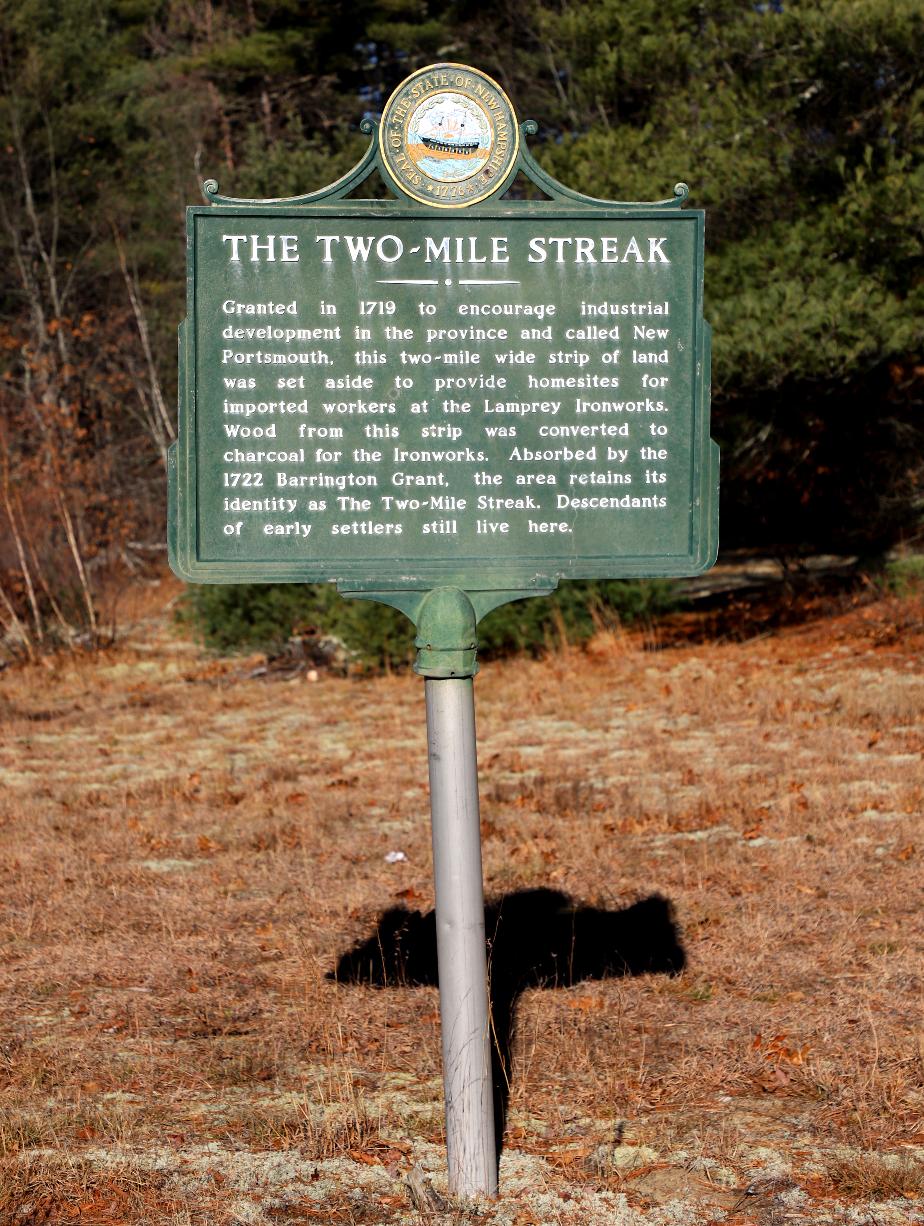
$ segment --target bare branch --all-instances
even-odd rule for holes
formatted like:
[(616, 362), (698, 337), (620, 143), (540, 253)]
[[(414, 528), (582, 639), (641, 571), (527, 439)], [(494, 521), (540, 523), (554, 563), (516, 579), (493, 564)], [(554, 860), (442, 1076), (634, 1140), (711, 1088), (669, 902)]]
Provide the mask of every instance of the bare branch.
[(147, 368), (150, 394), (161, 428), (154, 430), (154, 439), (159, 449), (165, 467), (167, 447), (164, 438), (174, 441), (175, 433), (165, 401), (151, 345), (147, 321), (141, 300), (136, 271), (129, 268), (124, 242), (117, 228), (113, 223), (112, 229), (117, 255), (138, 331)]

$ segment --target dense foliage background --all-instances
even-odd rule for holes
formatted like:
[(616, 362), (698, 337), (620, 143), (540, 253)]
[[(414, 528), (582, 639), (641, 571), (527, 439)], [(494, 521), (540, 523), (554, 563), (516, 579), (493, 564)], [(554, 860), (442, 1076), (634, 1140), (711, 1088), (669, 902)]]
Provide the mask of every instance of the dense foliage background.
[(362, 0), (0, 0), (0, 246), (0, 615), (8, 638), (30, 652), (61, 639), (97, 641), (104, 632), (101, 596), (119, 576), (139, 571), (163, 543), (165, 453), (175, 431), (175, 328), (184, 311), (184, 207), (198, 200), (200, 180), (214, 175), (228, 194), (280, 196), (319, 187), (346, 171), (366, 146), (357, 124), (412, 70), (436, 59), (470, 62), (499, 79), (521, 115), (541, 122), (534, 152), (553, 175), (589, 194), (627, 199), (662, 198), (682, 178), (707, 214), (707, 314), (714, 326), (714, 434), (723, 449), (723, 542), (789, 553), (820, 549), (873, 554), (920, 531), (924, 466), (921, 243), (924, 190), (924, 13), (918, 0)]

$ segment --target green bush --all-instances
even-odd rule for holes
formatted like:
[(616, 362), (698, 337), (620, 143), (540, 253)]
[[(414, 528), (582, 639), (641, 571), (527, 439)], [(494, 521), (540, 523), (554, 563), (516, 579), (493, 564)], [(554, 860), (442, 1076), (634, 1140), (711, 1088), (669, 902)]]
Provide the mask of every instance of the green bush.
[(924, 590), (924, 555), (907, 555), (887, 560), (884, 570), (884, 585), (887, 591), (900, 596), (915, 594)]
[[(208, 585), (189, 587), (179, 607), (178, 618), (210, 649), (224, 653), (253, 650), (280, 653), (293, 633), (311, 630), (340, 639), (362, 664), (375, 667), (398, 667), (414, 661), (413, 626), (398, 610), (373, 602), (342, 598), (331, 585)], [(565, 582), (549, 597), (529, 599), (502, 606), (487, 616), (478, 628), (481, 657), (499, 656), (524, 651), (535, 655), (560, 644), (563, 639), (576, 645), (589, 639), (598, 629), (647, 620), (681, 605), (673, 583), (661, 580)]]
[(502, 606), (489, 614), (479, 626), (479, 652), (483, 657), (504, 655), (522, 651), (535, 654), (559, 645), (563, 639), (574, 644), (585, 642), (598, 630), (647, 621), (679, 607), (682, 601), (673, 583), (663, 580), (612, 581), (564, 581), (550, 597), (527, 599)]
[(255, 585), (205, 585), (188, 588), (178, 610), (178, 620), (187, 625), (208, 648), (224, 654), (258, 649), (271, 655), (281, 653), (292, 635), (312, 631), (337, 637), (365, 663), (388, 667), (402, 664), (413, 659), (413, 627), (401, 613), (385, 605), (361, 600), (344, 600), (332, 585), (317, 584)]

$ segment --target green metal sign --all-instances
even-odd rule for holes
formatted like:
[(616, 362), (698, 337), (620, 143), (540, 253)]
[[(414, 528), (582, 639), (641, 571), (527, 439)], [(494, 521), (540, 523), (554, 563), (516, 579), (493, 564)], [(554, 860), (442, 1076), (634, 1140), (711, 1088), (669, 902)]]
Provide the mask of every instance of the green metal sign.
[[(449, 1187), (452, 1195), (493, 1194), (497, 1190), (473, 694), (478, 619), (505, 601), (551, 592), (561, 578), (689, 575), (705, 570), (717, 556), (718, 450), (709, 438), (709, 329), (702, 315), (704, 215), (684, 208), (684, 184), (667, 200), (644, 204), (594, 201), (545, 175), (524, 147), (536, 124), (518, 125), (510, 102), (494, 80), (462, 64), (436, 64), (411, 75), (389, 99), (362, 162), (324, 191), (287, 200), (230, 200), (206, 182), (207, 206), (188, 209), (188, 306), (180, 334), (180, 433), (170, 455), (169, 550), (171, 566), (182, 579), (212, 583), (332, 581), (344, 594), (393, 604), (414, 620), (427, 704)], [(354, 194), (375, 170), (393, 190), (391, 200), (356, 199)], [(505, 194), (519, 173), (540, 190), (543, 200), (508, 199)]]
[[(524, 147), (535, 124), (518, 125), (508, 100), (492, 80), (463, 65), (435, 65), (411, 76), (391, 97), (362, 163), (329, 189), (288, 200), (233, 200), (206, 182), (207, 205), (188, 209), (188, 314), (180, 330), (180, 437), (171, 459), (170, 560), (178, 576), (197, 582), (331, 581), (351, 592), (425, 592), (437, 586), (497, 594), (489, 603), (554, 587), (559, 578), (692, 575), (716, 559), (718, 450), (709, 438), (709, 329), (702, 316), (704, 214), (682, 206), (688, 190), (679, 184), (670, 200), (641, 204), (598, 201), (573, 192), (546, 175)], [(355, 199), (351, 195), (376, 168), (395, 192), (391, 200)], [(503, 197), (520, 171), (546, 198), (527, 201)]]

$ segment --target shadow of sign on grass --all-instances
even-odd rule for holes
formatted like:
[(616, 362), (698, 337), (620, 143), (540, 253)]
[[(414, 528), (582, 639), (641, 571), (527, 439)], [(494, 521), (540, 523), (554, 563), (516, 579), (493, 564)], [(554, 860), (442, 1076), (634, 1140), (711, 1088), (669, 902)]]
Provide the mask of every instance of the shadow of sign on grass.
[[(485, 918), (490, 970), (490, 998), (494, 1030), (492, 1056), (495, 1111), (499, 1151), (504, 1131), (509, 1095), (509, 1072), (517, 1000), (523, 991), (532, 987), (567, 987), (582, 981), (650, 974), (678, 975), (686, 961), (669, 900), (655, 894), (615, 912), (581, 905), (563, 893), (549, 889), (513, 892), (485, 905)], [(377, 988), (438, 985), (435, 914), (394, 907), (382, 913), (372, 935), (340, 957), (328, 979)]]

